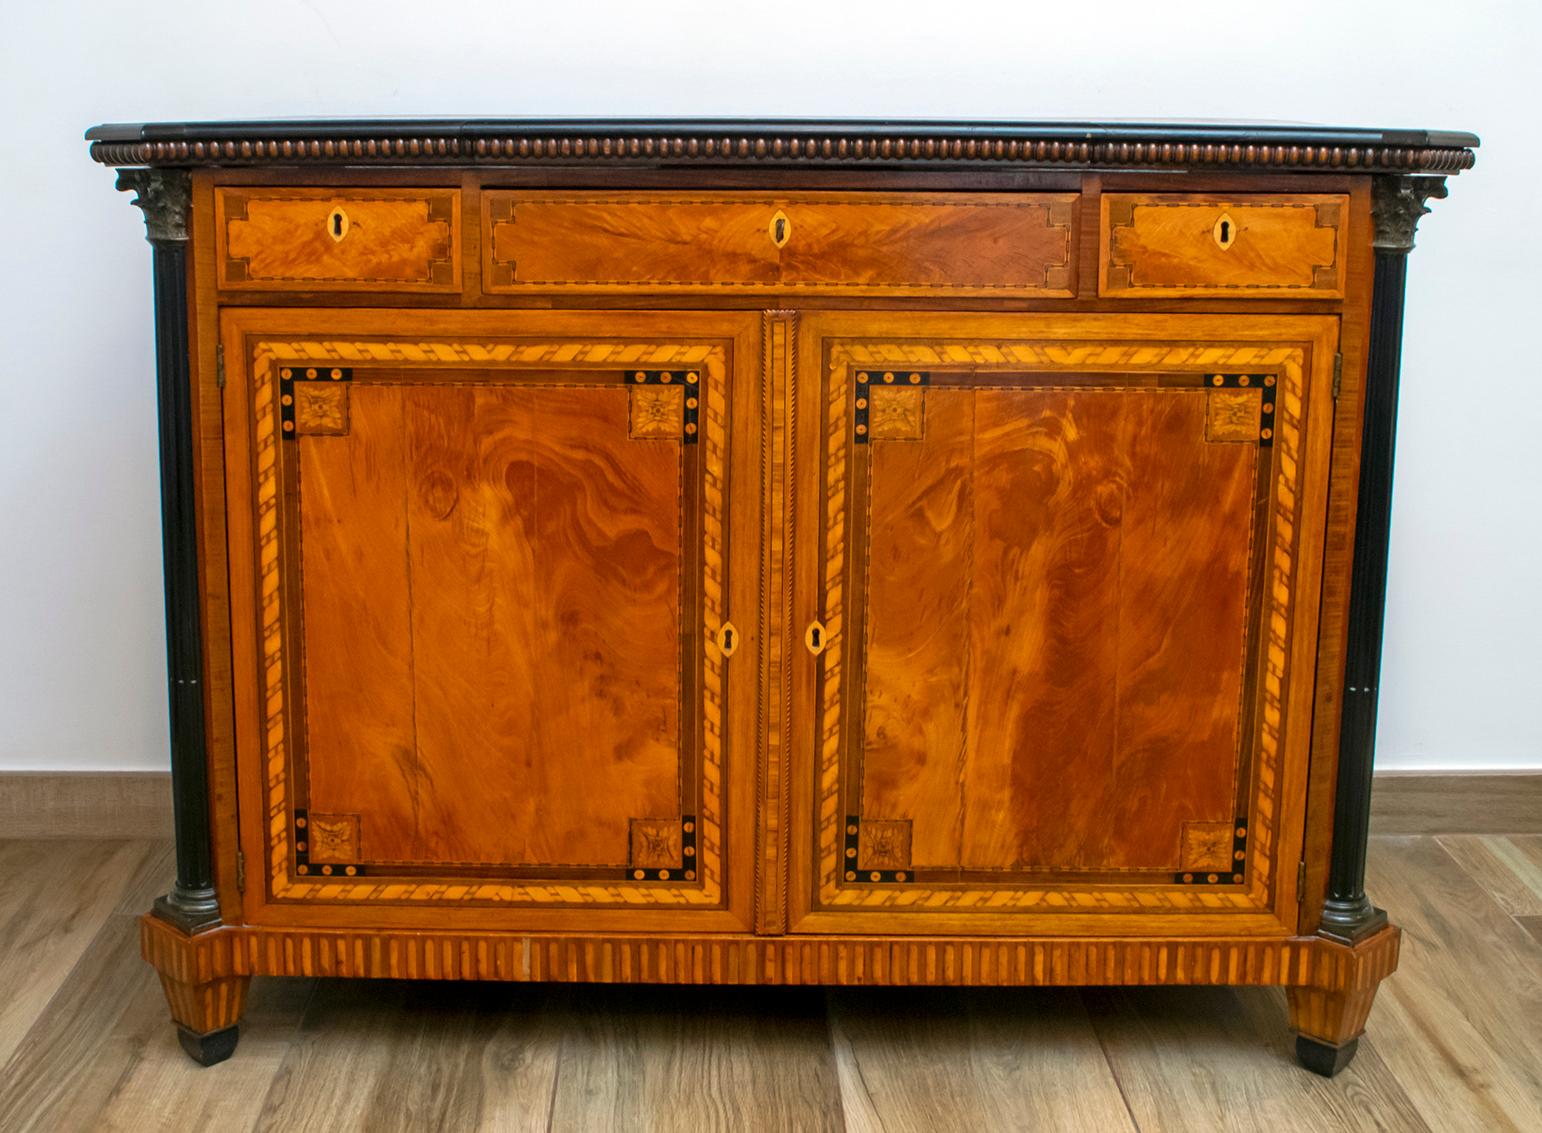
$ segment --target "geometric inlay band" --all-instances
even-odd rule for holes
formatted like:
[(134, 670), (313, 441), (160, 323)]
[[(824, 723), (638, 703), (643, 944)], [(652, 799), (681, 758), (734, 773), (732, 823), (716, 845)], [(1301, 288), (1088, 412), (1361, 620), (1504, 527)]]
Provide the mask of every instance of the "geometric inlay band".
[[(304, 813), (308, 801), (294, 791), (293, 708), (284, 697), (292, 669), (285, 652), (285, 615), (289, 597), (283, 580), (287, 557), (295, 552), (282, 517), (290, 462), (280, 458), (283, 387), (353, 393), (367, 374), (357, 367), (438, 368), (448, 363), (470, 363), (511, 373), (569, 371), (562, 381), (532, 381), (530, 387), (584, 386), (615, 389), (635, 385), (636, 367), (679, 367), (645, 372), (665, 388), (678, 382), (702, 400), (697, 443), (701, 449), (700, 566), (708, 578), (721, 578), (726, 464), (726, 352), (711, 343), (688, 341), (598, 341), (564, 338), (512, 342), (451, 338), (441, 341), (315, 339), (250, 342), (238, 364), (250, 378), (236, 381), (237, 397), (250, 397), (252, 487), (255, 497), (254, 530), (260, 592), (258, 635), (266, 801), (271, 818), (267, 834), (264, 901), (340, 901), (422, 905), (426, 903), (552, 905), (603, 907), (707, 907), (722, 903), (722, 726), (724, 685), (707, 678), (698, 691), (701, 809), (694, 808), (695, 879), (679, 873), (638, 883), (622, 859), (602, 867), (606, 877), (548, 875), (536, 864), (506, 873), (494, 863), (390, 861), (355, 860), (338, 849), (345, 838), (299, 838), (296, 818), (328, 822), (334, 834), (342, 828), (343, 814)], [(713, 636), (725, 620), (721, 591), (708, 585), (700, 597), (698, 629)], [(705, 643), (688, 662), (695, 669), (719, 662), (716, 646)], [(297, 414), (306, 407), (298, 397), (295, 435), (309, 432)], [(307, 844), (301, 859), (296, 843)], [(290, 368), (287, 384), (279, 371)]]
[[(859, 435), (854, 418), (861, 389), (872, 390), (875, 376), (894, 373), (894, 393), (906, 387), (911, 372), (936, 378), (957, 369), (961, 388), (1034, 388), (1040, 375), (1067, 374), (1055, 386), (1074, 386), (1080, 374), (1157, 374), (1157, 389), (1206, 391), (1238, 404), (1238, 394), (1256, 394), (1252, 437), (1244, 437), (1234, 416), (1225, 435), (1205, 439), (1248, 441), (1268, 454), (1269, 496), (1260, 590), (1266, 629), (1253, 638), (1261, 649), (1254, 771), (1248, 777), (1250, 796), (1238, 801), (1246, 822), (1204, 833), (1209, 855), (1159, 870), (1145, 880), (1019, 879), (1010, 888), (986, 879), (944, 883), (908, 867), (906, 884), (871, 883), (847, 855), (851, 807), (840, 807), (846, 744), (847, 648), (826, 654), (819, 678), (816, 736), (816, 909), (904, 909), (991, 913), (1074, 911), (1083, 906), (1101, 913), (1173, 910), (1250, 914), (1270, 908), (1281, 871), (1273, 857), (1280, 840), (1275, 828), (1288, 661), (1292, 648), (1293, 570), (1301, 512), (1300, 478), (1306, 353), (1292, 342), (1222, 343), (1165, 340), (1119, 343), (1090, 338), (1013, 339), (975, 336), (968, 343), (912, 338), (838, 339), (827, 346), (820, 524), (826, 561), (846, 564), (852, 505), (850, 462), (873, 429)], [(847, 621), (845, 573), (831, 570), (823, 581), (821, 617), (832, 627)], [(1238, 826), (1246, 832), (1245, 848), (1234, 841)]]

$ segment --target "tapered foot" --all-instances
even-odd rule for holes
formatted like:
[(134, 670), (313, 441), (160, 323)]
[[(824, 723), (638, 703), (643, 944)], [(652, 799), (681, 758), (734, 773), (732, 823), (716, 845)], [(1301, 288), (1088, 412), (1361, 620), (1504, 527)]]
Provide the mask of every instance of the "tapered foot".
[(1309, 969), (1309, 983), (1287, 988), (1291, 1027), (1297, 1032), (1296, 1054), (1303, 1067), (1329, 1078), (1344, 1069), (1354, 1057), (1380, 981), (1396, 969), (1400, 931), (1388, 925), (1355, 944), (1348, 946), (1325, 936), (1320, 938)]
[(160, 976), (183, 1049), (200, 1065), (209, 1066), (229, 1058), (237, 1045), (239, 1020), (243, 1010), (249, 977), (224, 977), (197, 984), (179, 981), (161, 971)]
[(214, 1065), (229, 1058), (235, 1050), (239, 1036), (239, 1025), (233, 1025), (214, 1031), (200, 1034), (179, 1023), (177, 1029), (179, 1042), (188, 1055), (196, 1062), (205, 1067)]
[(244, 1009), (250, 975), (213, 974), (197, 960), (193, 941), (206, 938), (179, 931), (163, 918), (154, 914), (141, 918), (141, 945), (144, 956), (157, 969), (181, 1045), (194, 1060), (207, 1067), (230, 1057), (237, 1043), (239, 1022)]
[(220, 977), (200, 983), (181, 981), (161, 970), (160, 976), (181, 1045), (194, 1060), (207, 1067), (230, 1057), (238, 1037), (238, 1025), (244, 1006), (249, 977)]
[(1316, 1040), (1304, 1035), (1298, 1035), (1296, 1042), (1296, 1055), (1303, 1067), (1321, 1076), (1331, 1078), (1345, 1068), (1353, 1059), (1358, 1047), (1358, 1037), (1338, 1046)]

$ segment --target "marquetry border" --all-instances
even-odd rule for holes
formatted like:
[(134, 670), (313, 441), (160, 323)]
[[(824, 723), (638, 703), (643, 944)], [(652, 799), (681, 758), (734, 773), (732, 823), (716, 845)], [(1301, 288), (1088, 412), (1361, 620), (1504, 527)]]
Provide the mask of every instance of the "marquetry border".
[(89, 150), (94, 161), (111, 166), (259, 165), (412, 163), (461, 165), (576, 164), (601, 165), (665, 160), (678, 164), (861, 166), (874, 164), (989, 165), (1066, 168), (1104, 167), (1168, 169), (1186, 167), (1356, 172), (1453, 173), (1472, 168), (1476, 155), (1468, 147), (1317, 144), (1181, 140), (1155, 138), (1090, 140), (1015, 135), (994, 137), (986, 127), (963, 133), (940, 129), (927, 135), (841, 128), (804, 133), (792, 128), (714, 132), (687, 122), (673, 127), (556, 132), (545, 126), (523, 130), (491, 126), (484, 131), (428, 128), (414, 137), (395, 132), (331, 137), (276, 137), (233, 129), (223, 136), (196, 140), (93, 141)]
[[(720, 904), (723, 894), (723, 808), (724, 662), (716, 638), (724, 617), (726, 562), (724, 556), (728, 410), (725, 356), (720, 347), (698, 343), (539, 341), (287, 340), (267, 337), (251, 344), (257, 518), (263, 729), (269, 887), (276, 901), (453, 904), (487, 903), (553, 906), (623, 907)], [(286, 725), (283, 585), (279, 509), (278, 373), (282, 365), (369, 365), (498, 366), (511, 368), (559, 368), (580, 373), (597, 369), (695, 369), (704, 374), (702, 448), (701, 812), (698, 817), (699, 882), (688, 886), (655, 882), (545, 882), (296, 875), (289, 869), (293, 846)]]
[(1247, 828), (1249, 848), (1245, 883), (1209, 885), (1036, 884), (1018, 872), (1002, 887), (932, 886), (919, 883), (874, 885), (844, 881), (841, 855), (845, 828), (841, 797), (845, 644), (821, 653), (815, 835), (818, 908), (960, 911), (1146, 912), (1168, 910), (1251, 913), (1270, 908), (1280, 804), (1281, 746), (1298, 519), (1305, 352), (1295, 345), (1184, 342), (859, 340), (843, 338), (830, 341), (826, 398), (825, 525), (821, 613), (831, 641), (839, 641), (846, 621), (844, 599), (847, 564), (848, 457), (854, 442), (849, 423), (851, 374), (858, 368), (936, 370), (953, 368), (1088, 372), (1168, 371), (1210, 373), (1221, 370), (1278, 373), (1270, 559), (1263, 564), (1270, 601), (1262, 632), (1257, 747)]
[(761, 344), (763, 432), (761, 460), (764, 537), (761, 542), (761, 604), (764, 638), (758, 734), (761, 751), (757, 788), (757, 825), (760, 847), (755, 859), (756, 927), (759, 932), (780, 933), (787, 929), (791, 816), (792, 659), (796, 649), (793, 633), (793, 554), (796, 498), (792, 483), (796, 461), (797, 357), (796, 340), (798, 312), (790, 310), (763, 311)]
[(1349, 991), (1371, 986), (1396, 969), (1401, 933), (1392, 925), (1351, 947), (1313, 936), (1270, 939), (1222, 938), (1109, 938), (981, 937), (977, 938), (594, 934), (585, 936), (376, 928), (349, 930), (225, 926), (189, 937), (149, 914), (140, 921), (141, 954), (166, 977), (192, 986), (254, 975), (527, 982), (881, 986), (1029, 986), (1262, 985)]

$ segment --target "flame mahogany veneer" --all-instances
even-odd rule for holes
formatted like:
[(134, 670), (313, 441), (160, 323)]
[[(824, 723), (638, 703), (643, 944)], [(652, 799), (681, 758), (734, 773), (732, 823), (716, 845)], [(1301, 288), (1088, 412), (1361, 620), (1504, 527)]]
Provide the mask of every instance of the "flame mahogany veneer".
[(1216, 124), (476, 121), (162, 124), (96, 127), (89, 138), (145, 212), (154, 265), (178, 882), (143, 920), (143, 954), (159, 970), (184, 1047), (204, 1064), (230, 1056), (251, 975), (628, 982), (946, 985), (1236, 984), (1285, 986), (1303, 1063), (1328, 1075), (1347, 1065), (1400, 937), (1362, 890), (1405, 262), (1424, 203), (1473, 160), (1471, 134)]

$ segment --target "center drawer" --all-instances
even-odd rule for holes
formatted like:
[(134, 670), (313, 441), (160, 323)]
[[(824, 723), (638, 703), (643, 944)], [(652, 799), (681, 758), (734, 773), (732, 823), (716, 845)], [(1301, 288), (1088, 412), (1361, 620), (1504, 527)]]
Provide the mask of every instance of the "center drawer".
[(572, 291), (608, 293), (664, 289), (695, 293), (762, 290), (851, 295), (1073, 296), (1073, 236), (1076, 194), (807, 194), (540, 192), (506, 190), (483, 193), (483, 286), (490, 293)]

